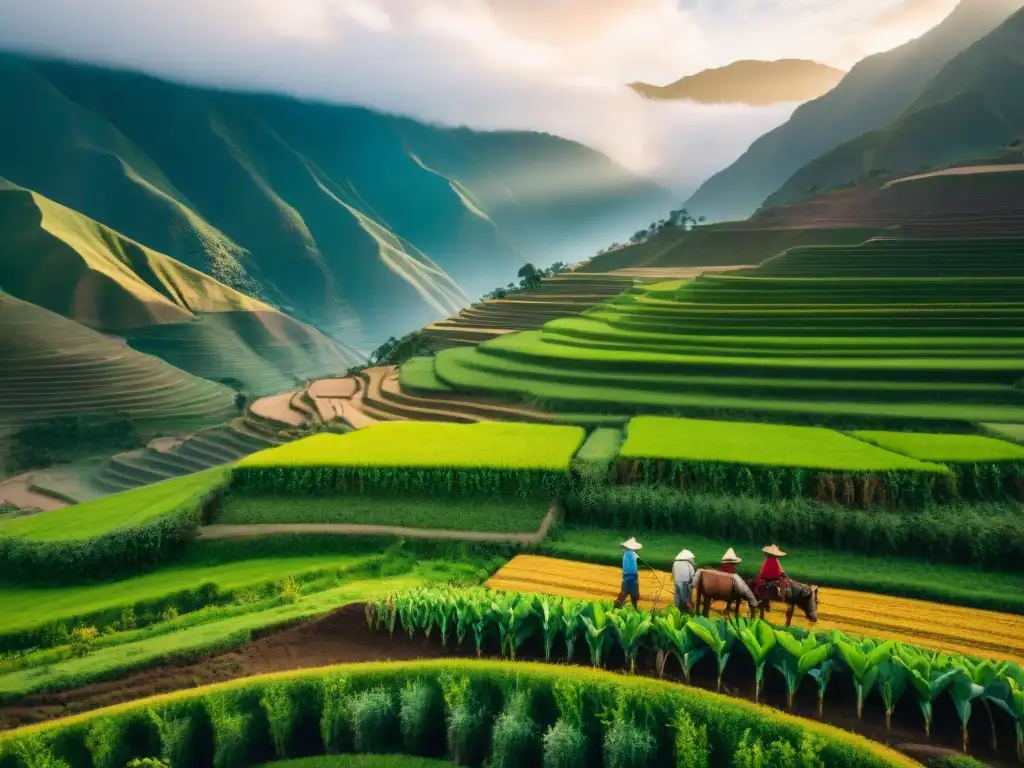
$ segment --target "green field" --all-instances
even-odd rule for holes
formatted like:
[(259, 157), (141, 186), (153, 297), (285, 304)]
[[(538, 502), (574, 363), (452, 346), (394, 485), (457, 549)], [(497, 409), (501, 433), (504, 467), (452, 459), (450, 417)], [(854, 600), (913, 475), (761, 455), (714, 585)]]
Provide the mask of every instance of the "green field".
[(402, 390), (426, 392), (442, 392), (451, 391), (449, 387), (434, 374), (433, 360), (431, 357), (414, 357), (401, 366), (399, 380)]
[(923, 461), (945, 463), (1024, 462), (1024, 447), (1000, 440), (982, 436), (871, 431), (851, 432), (852, 436), (891, 451)]
[(332, 497), (295, 498), (286, 496), (270, 497), (232, 494), (223, 504), (213, 522), (222, 524), (325, 523), (376, 525), (459, 531), (530, 533), (538, 530), (550, 504), (543, 500), (504, 500), (444, 498), (392, 498), (370, 494), (349, 494)]
[(619, 456), (626, 459), (669, 459), (698, 462), (714, 462), (855, 472), (881, 472), (899, 470), (922, 472), (942, 472), (944, 468), (880, 449), (829, 429), (752, 423), (711, 421), (639, 415), (627, 424), (627, 437)]
[(225, 483), (228, 474), (224, 468), (215, 468), (201, 472), (142, 487), (89, 502), (29, 516), (0, 521), (0, 538), (15, 537), (33, 542), (70, 542), (95, 538), (120, 530), (136, 528), (163, 516), (178, 512), (181, 508), (210, 494)]
[(584, 430), (579, 427), (517, 423), (484, 422), (472, 424), (397, 421), (382, 423), (343, 435), (319, 434), (278, 447), (258, 452), (239, 461), (235, 467), (243, 470), (252, 469), (307, 467), (465, 469), (498, 469), (564, 471), (584, 438)]

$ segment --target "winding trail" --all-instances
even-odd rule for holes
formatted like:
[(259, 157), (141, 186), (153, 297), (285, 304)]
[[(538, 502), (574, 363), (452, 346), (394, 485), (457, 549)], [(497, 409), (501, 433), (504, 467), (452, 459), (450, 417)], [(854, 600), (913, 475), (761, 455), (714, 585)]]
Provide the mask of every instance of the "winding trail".
[[(961, 607), (925, 601), (821, 587), (817, 630), (837, 629), (850, 634), (909, 643), (929, 648), (985, 658), (1024, 662), (1024, 616)], [(487, 581), (486, 585), (496, 589), (594, 599), (613, 599), (619, 594), (620, 569), (574, 561), (520, 554), (510, 561)], [(670, 573), (642, 570), (640, 576), (641, 608), (663, 608), (673, 602), (673, 587)], [(784, 621), (784, 610), (777, 606), (766, 618), (776, 622)], [(799, 610), (794, 615), (794, 624), (806, 628), (810, 626)]]
[(552, 504), (536, 532), (528, 533), (486, 532), (415, 528), (395, 526), (352, 524), (312, 523), (268, 524), (213, 524), (200, 528), (198, 539), (203, 540), (251, 538), (272, 535), (388, 535), (405, 538), (518, 544), (532, 547), (538, 545), (547, 535), (558, 512), (557, 503)]

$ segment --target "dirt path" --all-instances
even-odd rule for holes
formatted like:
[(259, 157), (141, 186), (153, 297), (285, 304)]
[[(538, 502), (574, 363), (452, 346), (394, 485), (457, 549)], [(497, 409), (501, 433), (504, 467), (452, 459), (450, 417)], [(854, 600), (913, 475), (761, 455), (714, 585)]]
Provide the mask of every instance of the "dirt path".
[(200, 527), (198, 539), (203, 540), (248, 538), (272, 535), (318, 534), (339, 535), (390, 535), (406, 538), (481, 542), (514, 543), (534, 547), (545, 538), (554, 520), (557, 510), (553, 502), (537, 531), (530, 533), (485, 532), (430, 529), (377, 525), (317, 523), (260, 524), (216, 524)]
[(905, 182), (941, 176), (964, 175), (1011, 172), (1024, 172), (1024, 163), (1016, 163), (1012, 164), (997, 164), (974, 166), (963, 166), (944, 169), (904, 177), (887, 182), (882, 188), (887, 188), (893, 185)]
[(58, 509), (68, 506), (68, 502), (32, 490), (32, 474), (23, 474), (0, 482), (0, 502), (7, 501), (14, 504), (23, 509), (37, 508), (39, 510), (46, 511)]

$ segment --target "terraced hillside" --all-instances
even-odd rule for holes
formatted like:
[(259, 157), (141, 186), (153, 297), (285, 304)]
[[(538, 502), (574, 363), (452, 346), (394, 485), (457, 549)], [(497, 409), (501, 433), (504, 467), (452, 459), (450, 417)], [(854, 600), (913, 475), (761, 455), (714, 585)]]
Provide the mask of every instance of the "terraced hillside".
[(461, 392), (499, 394), (549, 410), (585, 410), (607, 414), (655, 411), (842, 424), (943, 425), (964, 430), (979, 422), (1024, 423), (1024, 362), (1024, 240), (1000, 240), (929, 242), (878, 240), (856, 248), (812, 247), (793, 249), (760, 268), (638, 287), (575, 318), (557, 319), (538, 330), (505, 335), (472, 348), (443, 350), (434, 359), (431, 373), (442, 386)]
[(237, 412), (233, 402), (234, 392), (224, 386), (193, 376), (54, 313), (0, 292), (0, 357), (3, 367), (0, 377), (0, 435), (28, 422), (59, 416), (72, 415), (128, 413), (143, 432), (202, 428), (230, 420)]
[(928, 238), (1024, 237), (1024, 165), (986, 163), (982, 165), (969, 165), (818, 194), (804, 201), (761, 211), (746, 221), (701, 226), (687, 232), (667, 227), (646, 241), (601, 254), (578, 268), (583, 272), (599, 272), (635, 267), (663, 268), (705, 264), (755, 264), (797, 246), (855, 245), (875, 237)]

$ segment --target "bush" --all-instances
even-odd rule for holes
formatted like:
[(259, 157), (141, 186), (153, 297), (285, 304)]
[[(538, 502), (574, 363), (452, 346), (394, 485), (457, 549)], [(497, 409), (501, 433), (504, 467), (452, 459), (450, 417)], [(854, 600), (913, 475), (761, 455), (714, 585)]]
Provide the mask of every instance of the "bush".
[[(0, 734), (0, 765), (27, 765), (21, 754), (35, 755), (38, 765), (53, 768), (60, 764), (43, 762), (52, 758), (65, 760), (68, 768), (89, 768), (158, 754), (172, 765), (210, 765), (231, 768), (271, 759), (273, 725), (266, 713), (292, 710), (264, 704), (286, 691), (292, 702), (305, 703), (308, 691), (318, 684), (322, 702), (321, 730), (329, 747), (338, 748), (339, 721), (350, 722), (361, 745), (398, 745), (397, 699), (404, 686), (421, 682), (440, 688), (449, 720), (445, 724), (451, 756), (458, 764), (482, 766), (490, 748), (491, 703), (514, 686), (534, 693), (528, 700), (510, 698), (504, 713), (519, 709), (535, 722), (556, 721), (544, 737), (544, 763), (553, 767), (595, 764), (602, 756), (586, 748), (588, 739), (597, 747), (601, 721), (605, 722), (603, 750), (606, 766), (627, 766), (669, 763), (683, 732), (695, 734), (691, 744), (699, 744), (701, 729), (706, 727), (711, 765), (768, 766), (786, 768), (912, 768), (916, 763), (884, 747), (835, 728), (705, 692), (640, 677), (629, 678), (589, 669), (534, 664), (455, 660), (350, 665), (330, 671), (310, 670), (253, 678), (121, 705), (107, 710)], [(504, 756), (530, 740), (510, 724), (494, 727), (498, 738), (495, 753)], [(187, 733), (173, 722), (191, 718), (193, 735), (178, 740), (178, 755), (168, 761), (168, 733)], [(671, 727), (684, 722), (679, 713), (684, 711), (694, 727)], [(195, 728), (212, 729), (197, 739)], [(682, 750), (699, 756), (701, 748)]]
[(510, 696), (504, 708), (495, 721), (492, 736), (492, 758), (490, 764), (491, 768), (517, 768), (536, 764), (540, 755), (538, 732), (538, 726), (532, 718), (529, 695), (524, 691), (518, 690)]
[(294, 577), (289, 575), (282, 582), (280, 587), (279, 596), (282, 602), (287, 603), (297, 603), (300, 599), (300, 586), (298, 582)]
[(83, 657), (90, 653), (99, 634), (95, 626), (87, 626), (76, 628), (71, 634), (71, 652), (74, 657)]
[(288, 757), (289, 748), (298, 718), (298, 707), (291, 694), (289, 687), (284, 685), (276, 685), (265, 688), (260, 699), (260, 705), (266, 713), (275, 753), (278, 758), (283, 759)]
[(434, 736), (444, 731), (443, 703), (438, 687), (424, 680), (415, 680), (407, 683), (401, 690), (399, 717), (404, 747), (407, 753), (415, 755), (432, 755), (439, 751), (434, 748)]
[(709, 750), (706, 724), (697, 726), (690, 715), (684, 710), (678, 710), (673, 717), (671, 725), (675, 734), (674, 754), (676, 768), (708, 768), (709, 760)]
[(130, 450), (141, 445), (139, 433), (129, 414), (125, 413), (112, 418), (81, 416), (65, 416), (37, 422), (23, 427), (11, 436), (6, 459), (6, 469), (11, 474), (18, 474), (30, 469), (44, 468), (56, 463), (66, 463), (101, 452), (117, 452)]
[(55, 756), (50, 747), (43, 738), (36, 736), (31, 736), (14, 742), (8, 753), (24, 768), (70, 768), (69, 763)]
[(320, 735), (327, 754), (338, 754), (346, 751), (351, 741), (347, 728), (346, 712), (347, 696), (350, 688), (348, 676), (343, 674), (338, 675), (329, 675), (322, 678), (320, 695), (322, 706), (320, 724)]
[(650, 731), (624, 719), (616, 719), (606, 731), (603, 751), (605, 768), (646, 768), (650, 766), (655, 755), (657, 746), (656, 740)]
[(688, 492), (661, 486), (580, 484), (567, 494), (564, 503), (566, 522), (620, 529), (693, 532), (721, 539), (761, 543), (774, 540), (813, 541), (826, 548), (883, 556), (917, 557), (947, 563), (981, 566), (993, 564), (1024, 571), (1024, 520), (1018, 504), (958, 504), (913, 511), (847, 509), (804, 499), (770, 501), (735, 495)]
[(393, 694), (387, 687), (379, 686), (356, 694), (348, 702), (347, 712), (355, 751), (362, 753), (382, 753), (392, 751), (396, 743), (395, 737), (398, 730), (398, 718)]

